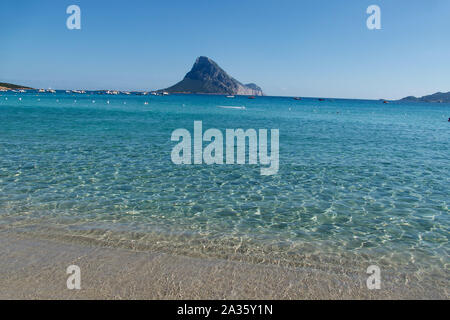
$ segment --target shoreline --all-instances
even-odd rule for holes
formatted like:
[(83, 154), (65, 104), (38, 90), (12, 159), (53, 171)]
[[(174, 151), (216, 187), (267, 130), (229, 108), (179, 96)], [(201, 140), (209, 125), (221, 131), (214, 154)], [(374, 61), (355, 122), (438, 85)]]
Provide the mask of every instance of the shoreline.
[[(212, 258), (191, 257), (154, 251), (137, 251), (121, 248), (114, 248), (41, 239), (27, 235), (5, 232), (0, 232), (0, 239), (2, 245), (0, 251), (2, 276), (0, 280), (0, 299), (204, 299), (448, 299), (448, 293), (444, 287), (437, 287), (424, 281), (417, 282), (409, 281), (396, 277), (385, 276), (381, 290), (368, 290), (366, 286), (367, 274), (351, 272), (344, 274), (331, 273), (311, 268), (289, 267), (265, 264), (257, 264)], [(81, 290), (67, 290), (66, 285), (67, 277), (66, 268), (73, 263), (81, 268)]]

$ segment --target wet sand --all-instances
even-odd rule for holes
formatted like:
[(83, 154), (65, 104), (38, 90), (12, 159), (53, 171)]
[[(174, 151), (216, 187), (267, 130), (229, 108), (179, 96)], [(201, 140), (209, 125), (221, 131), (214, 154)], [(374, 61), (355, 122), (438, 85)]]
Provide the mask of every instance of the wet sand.
[[(11, 233), (0, 233), (0, 268), (1, 272), (0, 285), (0, 299), (404, 299), (408, 298), (419, 299), (429, 298), (448, 299), (449, 295), (445, 289), (435, 290), (423, 283), (403, 280), (399, 278), (383, 279), (381, 290), (367, 290), (365, 272), (336, 275), (313, 269), (291, 268), (272, 265), (260, 265), (216, 259), (196, 258), (153, 252), (139, 252), (126, 249), (84, 245), (32, 238), (28, 236)], [(81, 268), (81, 290), (68, 290), (66, 284), (67, 278), (66, 267), (74, 264)]]

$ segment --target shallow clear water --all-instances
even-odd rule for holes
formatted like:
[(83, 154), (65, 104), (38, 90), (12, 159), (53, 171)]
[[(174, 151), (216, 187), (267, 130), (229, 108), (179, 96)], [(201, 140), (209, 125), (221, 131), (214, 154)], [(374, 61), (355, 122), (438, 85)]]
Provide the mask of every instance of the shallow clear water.
[[(241, 252), (244, 256), (274, 254), (288, 260), (307, 259), (310, 253), (336, 259), (341, 266), (351, 259), (382, 263), (396, 268), (445, 272), (449, 267), (450, 145), (450, 104), (386, 104), (377, 101), (304, 99), (298, 102), (290, 98), (260, 97), (254, 100), (241, 97), (174, 95), (165, 97), (52, 94), (4, 94), (0, 95), (0, 229), (4, 232), (40, 232), (46, 235), (73, 236), (119, 243), (128, 241), (137, 247), (159, 247), (181, 253), (200, 252), (209, 255)], [(280, 168), (277, 175), (260, 176), (260, 165), (173, 165), (170, 152), (176, 143), (170, 141), (172, 130), (186, 127), (192, 134), (194, 120), (202, 120), (204, 129), (280, 129)], [(222, 106), (245, 106), (245, 109), (229, 109)]]

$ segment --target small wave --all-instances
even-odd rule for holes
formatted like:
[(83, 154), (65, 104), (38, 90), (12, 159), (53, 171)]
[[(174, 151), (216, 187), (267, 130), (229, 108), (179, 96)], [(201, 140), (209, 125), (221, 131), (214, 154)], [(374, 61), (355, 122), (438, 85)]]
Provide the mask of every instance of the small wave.
[(220, 108), (231, 109), (237, 109), (244, 110), (247, 108), (244, 106), (216, 106)]

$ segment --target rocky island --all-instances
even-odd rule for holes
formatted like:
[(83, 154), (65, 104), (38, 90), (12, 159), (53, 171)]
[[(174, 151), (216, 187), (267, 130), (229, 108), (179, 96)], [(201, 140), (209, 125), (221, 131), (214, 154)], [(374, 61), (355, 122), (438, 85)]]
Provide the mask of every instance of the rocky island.
[(168, 88), (159, 90), (171, 93), (212, 94), (239, 95), (262, 96), (263, 94), (262, 89), (253, 83), (247, 84), (243, 84), (227, 74), (218, 64), (208, 57), (202, 56), (197, 58), (192, 68), (185, 76), (183, 80)]

